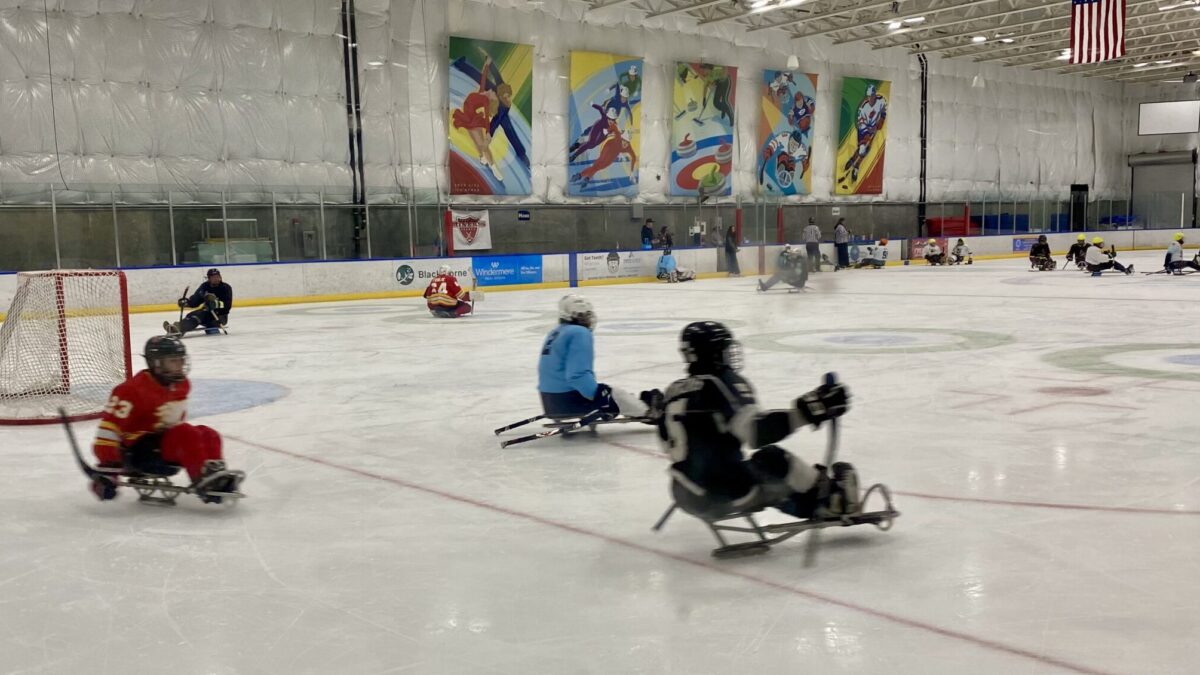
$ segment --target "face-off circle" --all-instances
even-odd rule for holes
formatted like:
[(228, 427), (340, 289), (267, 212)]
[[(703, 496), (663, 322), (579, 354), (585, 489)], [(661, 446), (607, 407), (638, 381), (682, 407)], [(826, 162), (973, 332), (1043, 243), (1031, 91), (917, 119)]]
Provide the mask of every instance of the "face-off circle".
[(860, 354), (919, 353), (977, 350), (1000, 346), (1013, 342), (1013, 336), (980, 331), (900, 328), (896, 329), (881, 328), (877, 329), (833, 329), (762, 334), (748, 337), (743, 342), (748, 346), (769, 351), (780, 351), (806, 353)]
[(408, 305), (346, 305), (324, 306), (317, 306), (280, 310), (280, 314), (307, 316), (345, 316), (410, 314), (428, 311), (423, 307)]
[(1200, 382), (1200, 344), (1190, 343), (1155, 344), (1143, 343), (1101, 346), (1063, 350), (1043, 356), (1043, 361), (1061, 368), (1094, 374), (1099, 374), (1152, 379), (1163, 379)]
[(192, 419), (207, 416), (235, 412), (269, 404), (287, 396), (291, 392), (287, 387), (269, 382), (246, 380), (209, 379), (191, 379), (192, 387), (188, 402), (188, 418)]

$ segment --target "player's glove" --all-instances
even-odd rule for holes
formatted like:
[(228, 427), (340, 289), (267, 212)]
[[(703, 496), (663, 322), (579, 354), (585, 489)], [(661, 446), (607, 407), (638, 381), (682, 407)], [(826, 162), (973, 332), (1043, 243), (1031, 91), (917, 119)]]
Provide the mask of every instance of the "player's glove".
[(606, 416), (616, 417), (621, 413), (617, 402), (613, 399), (611, 386), (602, 383), (598, 385), (595, 397), (595, 402), (598, 411), (602, 413)]
[(205, 296), (205, 305), (206, 309), (214, 311), (219, 308), (219, 303), (218, 298), (214, 295), (216, 294), (208, 293)]
[(845, 414), (849, 410), (850, 394), (848, 388), (840, 383), (830, 385), (824, 384), (796, 399), (795, 404), (796, 408), (809, 424), (818, 426), (825, 421), (839, 417)]
[(180, 309), (185, 308), (187, 305), (187, 299), (182, 297), (177, 300), (177, 304)]

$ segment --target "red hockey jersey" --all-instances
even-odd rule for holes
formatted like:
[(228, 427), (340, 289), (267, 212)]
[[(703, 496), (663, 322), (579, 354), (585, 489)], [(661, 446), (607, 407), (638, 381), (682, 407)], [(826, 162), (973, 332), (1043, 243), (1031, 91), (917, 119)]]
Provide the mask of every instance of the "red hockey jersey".
[(450, 274), (445, 274), (434, 277), (425, 291), (424, 296), (427, 300), (427, 304), (430, 308), (439, 307), (446, 307), (453, 308), (457, 306), (459, 301), (469, 299), (469, 293), (460, 287), (455, 277)]
[(186, 380), (167, 386), (162, 385), (148, 370), (142, 370), (130, 379), (115, 387), (106, 405), (93, 447), (94, 453), (101, 463), (118, 463), (122, 461), (120, 450), (121, 445), (130, 446), (145, 434), (164, 431), (184, 421), (186, 414), (186, 400), (190, 391), (190, 383)]

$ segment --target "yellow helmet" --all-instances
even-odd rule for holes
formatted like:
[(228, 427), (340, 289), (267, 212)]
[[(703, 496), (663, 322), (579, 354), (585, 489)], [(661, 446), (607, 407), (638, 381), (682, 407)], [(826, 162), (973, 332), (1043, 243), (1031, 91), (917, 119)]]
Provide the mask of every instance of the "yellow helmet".
[(1097, 236), (1092, 239), (1092, 244), (1098, 246), (1103, 244), (1104, 240), (1101, 236)]
[(930, 238), (927, 243), (930, 244), (936, 244), (936, 240), (932, 238)]
[(1086, 241), (1086, 237), (1084, 234), (1080, 234), (1077, 236), (1077, 240), (1082, 242)]
[(1182, 233), (1176, 233), (1174, 236), (1174, 240), (1177, 241), (1183, 241), (1184, 239), (1184, 234)]

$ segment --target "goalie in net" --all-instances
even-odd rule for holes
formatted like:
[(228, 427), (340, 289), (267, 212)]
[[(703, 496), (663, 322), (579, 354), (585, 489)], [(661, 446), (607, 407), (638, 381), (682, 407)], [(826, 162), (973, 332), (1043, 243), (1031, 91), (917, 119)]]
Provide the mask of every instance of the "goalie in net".
[(62, 408), (71, 420), (91, 419), (100, 416), (111, 388), (131, 375), (126, 276), (120, 271), (57, 270), (19, 273), (16, 291), (0, 328), (0, 424), (34, 424), (59, 422), (58, 409)]

